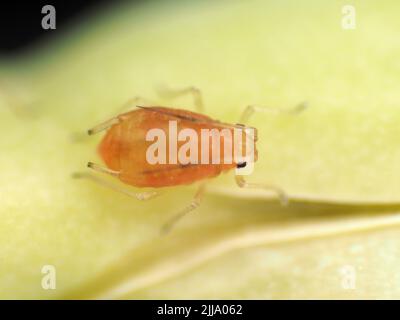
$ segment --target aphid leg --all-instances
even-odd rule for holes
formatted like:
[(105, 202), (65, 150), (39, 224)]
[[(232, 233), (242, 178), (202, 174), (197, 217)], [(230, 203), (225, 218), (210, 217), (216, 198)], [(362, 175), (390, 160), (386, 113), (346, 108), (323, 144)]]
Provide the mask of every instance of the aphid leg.
[[(301, 112), (307, 108), (307, 104), (308, 103), (304, 102), (299, 104), (292, 108), (287, 109), (279, 108), (263, 107), (252, 105), (247, 106), (240, 118), (239, 123), (240, 125), (246, 124), (252, 115), (256, 112), (273, 112), (279, 114), (297, 114)], [(235, 178), (237, 185), (242, 188), (256, 188), (268, 190), (273, 192), (277, 194), (282, 205), (287, 205), (289, 201), (288, 195), (280, 188), (276, 186), (272, 185), (267, 185), (255, 183), (249, 183), (245, 180), (243, 176), (236, 175)]]
[(94, 163), (90, 162), (88, 162), (87, 166), (92, 169), (99, 172), (108, 174), (115, 177), (118, 177), (120, 173), (117, 171), (112, 170)]
[(241, 116), (239, 122), (241, 124), (245, 124), (255, 112), (273, 112), (277, 114), (297, 114), (301, 112), (306, 109), (308, 105), (307, 104), (306, 102), (302, 102), (294, 107), (285, 109), (284, 108), (262, 107), (260, 106), (250, 105), (246, 107)]
[(184, 95), (190, 94), (193, 96), (194, 106), (196, 107), (197, 111), (202, 112), (204, 111), (204, 105), (202, 96), (201, 91), (197, 88), (193, 86), (188, 87), (181, 89), (174, 89), (166, 88), (165, 86), (161, 86), (157, 88), (156, 89), (156, 90), (159, 96), (163, 98), (170, 99), (174, 99)]
[(255, 183), (249, 183), (245, 180), (243, 176), (240, 176), (236, 175), (235, 178), (237, 185), (242, 188), (254, 188), (267, 190), (276, 193), (282, 205), (287, 205), (289, 201), (289, 198), (287, 194), (280, 188), (276, 186), (272, 185), (267, 185)]
[(148, 106), (155, 105), (157, 104), (145, 98), (140, 96), (136, 96), (136, 97), (130, 99), (118, 110), (119, 112), (117, 113), (126, 112), (127, 112), (134, 108), (138, 106)]
[(85, 173), (74, 173), (72, 178), (84, 178), (89, 179), (105, 187), (111, 188), (115, 191), (119, 192), (134, 198), (138, 200), (148, 200), (155, 197), (159, 195), (159, 193), (154, 191), (144, 192), (140, 193), (136, 193), (129, 190), (128, 189), (100, 178), (91, 174)]
[(93, 135), (105, 130), (114, 125), (120, 122), (120, 120), (118, 117), (114, 117), (88, 130), (88, 135)]
[(170, 232), (173, 226), (181, 219), (186, 215), (197, 208), (200, 204), (202, 200), (204, 193), (205, 189), (205, 185), (204, 183), (199, 186), (199, 187), (193, 199), (189, 205), (183, 209), (178, 213), (171, 218), (162, 226), (161, 230), (161, 234), (165, 235)]
[[(129, 100), (120, 108), (119, 113), (124, 112), (128, 112), (130, 108), (131, 109), (138, 106), (139, 105), (151, 105), (151, 103), (146, 99), (138, 96)], [(112, 126), (113, 125), (118, 123), (121, 121), (118, 116), (116, 116), (88, 130), (88, 135), (92, 135), (105, 130)]]

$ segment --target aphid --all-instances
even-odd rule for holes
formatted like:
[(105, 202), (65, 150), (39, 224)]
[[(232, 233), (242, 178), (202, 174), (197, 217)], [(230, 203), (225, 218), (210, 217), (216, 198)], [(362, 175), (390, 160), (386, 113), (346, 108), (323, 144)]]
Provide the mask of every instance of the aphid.
[[(204, 129), (226, 129), (231, 132), (238, 128), (243, 129), (251, 128), (244, 125), (252, 114), (256, 111), (263, 111), (267, 109), (254, 106), (247, 106), (240, 119), (240, 124), (228, 124), (213, 119), (203, 114), (180, 109), (150, 105), (143, 106), (138, 104), (139, 97), (128, 102), (128, 106), (134, 106), (133, 110), (119, 115), (103, 123), (96, 126), (88, 131), (89, 135), (95, 134), (102, 131), (108, 130), (99, 145), (98, 152), (105, 164), (105, 167), (89, 162), (88, 167), (100, 172), (114, 176), (127, 185), (142, 188), (153, 188), (153, 190), (140, 193), (133, 193), (126, 189), (95, 178), (98, 182), (106, 184), (114, 189), (134, 197), (139, 200), (146, 200), (158, 195), (161, 188), (182, 185), (187, 185), (197, 182), (201, 183), (191, 203), (166, 223), (162, 229), (163, 233), (169, 231), (176, 221), (199, 206), (204, 193), (206, 180), (216, 177), (221, 173), (234, 169), (246, 167), (247, 162), (231, 163), (214, 163), (210, 160), (207, 164), (202, 163), (192, 164), (173, 163), (153, 164), (148, 162), (147, 152), (152, 142), (146, 140), (147, 134), (153, 128), (168, 130), (168, 125), (172, 122), (176, 123), (178, 130), (189, 129), (199, 134)], [(288, 199), (285, 193), (279, 187), (249, 183), (240, 175), (236, 175), (235, 179), (239, 187), (261, 188), (270, 190), (275, 192), (282, 203), (287, 203)], [(173, 98), (188, 93), (193, 95), (195, 105), (199, 113), (203, 108), (202, 98), (199, 90), (194, 87), (190, 87), (182, 90), (172, 91), (164, 91), (164, 95)], [(180, 141), (175, 142), (170, 138), (166, 141), (168, 147), (166, 156), (171, 157), (171, 144), (178, 144), (174, 147), (181, 147), (184, 142)], [(304, 108), (303, 104), (297, 107), (289, 112), (298, 112)], [(208, 151), (213, 152), (214, 145), (210, 144)], [(245, 135), (242, 140), (246, 142), (249, 137)], [(220, 155), (225, 151), (221, 146)], [(199, 153), (204, 151), (199, 149), (194, 150)], [(256, 134), (252, 139), (257, 140)]]

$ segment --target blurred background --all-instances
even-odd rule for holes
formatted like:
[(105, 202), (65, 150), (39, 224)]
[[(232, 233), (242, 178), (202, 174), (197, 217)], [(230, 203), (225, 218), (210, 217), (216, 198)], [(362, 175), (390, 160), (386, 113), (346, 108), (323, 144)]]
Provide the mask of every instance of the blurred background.
[[(347, 1), (245, 0), (159, 1), (9, 1), (1, 5), (0, 16), (0, 298), (125, 298), (130, 299), (163, 298), (255, 298), (400, 298), (399, 248), (400, 202), (399, 94), (400, 72), (400, 6), (398, 0), (356, 0), (351, 3), (355, 16), (349, 10)], [(309, 109), (298, 116), (257, 115), (249, 123), (259, 129), (258, 160), (251, 182), (279, 185), (291, 196), (290, 205), (284, 208), (268, 192), (238, 189), (229, 173), (211, 181), (204, 202), (196, 213), (185, 218), (168, 238), (159, 238), (159, 230), (164, 221), (192, 200), (195, 187), (177, 188), (150, 202), (139, 202), (91, 182), (71, 178), (73, 172), (85, 171), (87, 161), (100, 162), (95, 151), (101, 135), (78, 141), (71, 138), (113, 115), (128, 98), (140, 95), (162, 104), (192, 110), (192, 100), (184, 98), (172, 102), (158, 98), (153, 88), (161, 83), (177, 88), (194, 85), (202, 89), (207, 115), (234, 124), (247, 104), (289, 108), (303, 101), (309, 101)], [(56, 30), (43, 30), (41, 8), (50, 3), (56, 8)], [(56, 287), (48, 286), (52, 271), (56, 271)]]
[[(118, 0), (114, 1), (100, 0), (72, 1), (67, 1), (55, 0), (50, 2), (38, 0), (34, 1), (20, 0), (8, 1), (2, 4), (2, 9), (0, 12), (0, 54), (4, 57), (16, 57), (28, 51), (38, 47), (45, 42), (51, 41), (60, 36), (59, 32), (64, 33), (68, 31), (75, 23), (82, 23), (83, 20), (98, 13), (99, 10), (103, 10), (128, 1)], [(53, 5), (56, 9), (57, 14), (56, 18), (57, 24), (57, 31), (44, 30), (41, 25), (41, 21), (43, 17), (42, 8), (48, 4)], [(129, 2), (133, 4), (143, 2), (143, 0), (130, 0)]]

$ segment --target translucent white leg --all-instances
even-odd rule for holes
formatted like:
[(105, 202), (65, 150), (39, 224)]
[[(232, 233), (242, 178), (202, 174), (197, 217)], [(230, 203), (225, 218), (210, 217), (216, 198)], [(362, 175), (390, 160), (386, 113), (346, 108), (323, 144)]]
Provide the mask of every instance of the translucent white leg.
[(164, 86), (159, 86), (161, 87), (156, 88), (156, 90), (159, 96), (163, 98), (170, 99), (174, 99), (188, 94), (192, 95), (193, 99), (194, 105), (198, 112), (203, 112), (204, 110), (204, 105), (201, 91), (197, 88), (193, 86), (185, 87), (187, 88), (177, 89), (171, 89)]
[(87, 166), (92, 169), (99, 172), (108, 174), (114, 176), (114, 177), (118, 177), (120, 172), (112, 170), (100, 165), (90, 162), (88, 162)]
[(235, 176), (235, 179), (238, 186), (242, 188), (251, 188), (262, 189), (273, 192), (273, 193), (277, 194), (281, 204), (283, 205), (287, 205), (289, 201), (289, 198), (287, 194), (280, 188), (276, 186), (272, 185), (263, 184), (255, 183), (248, 183), (243, 176)]
[(265, 107), (263, 106), (250, 105), (246, 107), (241, 116), (239, 122), (241, 124), (246, 124), (252, 115), (256, 112), (272, 112), (278, 114), (298, 114), (307, 108), (307, 104), (308, 103), (304, 102), (294, 106), (296, 107), (286, 109), (282, 108)]
[(137, 96), (133, 98), (128, 100), (118, 111), (118, 114), (124, 112), (128, 112), (132, 109), (136, 108), (138, 106), (152, 106), (157, 105), (155, 102), (151, 101), (146, 98), (139, 96)]
[(105, 187), (107, 187), (113, 190), (124, 194), (134, 198), (138, 200), (148, 200), (155, 197), (159, 195), (159, 193), (155, 191), (150, 191), (146, 192), (138, 193), (133, 192), (128, 189), (121, 186), (100, 178), (91, 174), (85, 173), (74, 173), (72, 178), (83, 178), (91, 180)]
[(113, 117), (110, 119), (88, 130), (88, 134), (91, 135), (98, 133), (102, 131), (106, 130), (115, 124), (119, 123), (121, 120), (119, 116), (119, 114), (123, 112), (125, 113), (138, 106), (142, 106), (151, 105), (152, 103), (146, 99), (139, 96), (138, 96), (129, 100), (120, 108), (117, 116)]
[(116, 124), (120, 122), (120, 120), (118, 117), (114, 117), (100, 124), (99, 124), (92, 128), (88, 130), (88, 135), (93, 135), (105, 130), (106, 130), (115, 124)]
[[(263, 107), (252, 105), (247, 106), (243, 112), (240, 118), (239, 123), (243, 125), (247, 123), (251, 116), (256, 112), (273, 112), (279, 114), (298, 114), (307, 108), (307, 104), (308, 103), (304, 102), (299, 104), (292, 108), (287, 109), (279, 108)], [(255, 183), (248, 183), (243, 176), (235, 176), (235, 179), (238, 186), (242, 188), (255, 188), (268, 190), (273, 192), (277, 194), (282, 205), (287, 205), (289, 200), (288, 195), (280, 188), (276, 186), (272, 185), (263, 184)]]
[(176, 214), (165, 223), (161, 229), (161, 234), (165, 235), (169, 233), (175, 224), (181, 219), (189, 213), (198, 208), (201, 203), (205, 190), (205, 184), (201, 184), (203, 185), (200, 185), (193, 199), (189, 205)]

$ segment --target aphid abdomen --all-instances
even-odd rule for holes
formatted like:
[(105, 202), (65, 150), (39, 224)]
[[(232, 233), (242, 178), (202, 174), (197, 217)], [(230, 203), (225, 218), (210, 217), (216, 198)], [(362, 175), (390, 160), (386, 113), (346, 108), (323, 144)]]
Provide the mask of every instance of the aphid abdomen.
[(135, 175), (131, 175), (126, 172), (122, 172), (120, 179), (125, 183), (139, 187), (150, 187), (157, 188), (182, 185), (188, 185), (198, 181), (214, 177), (221, 173), (221, 168), (216, 166), (192, 165), (185, 166), (175, 165), (174, 168), (168, 169), (164, 168), (159, 171), (155, 170), (148, 172), (144, 172)]
[(121, 141), (122, 129), (120, 125), (115, 125), (109, 129), (99, 145), (97, 150), (100, 156), (103, 160), (107, 167), (115, 171), (120, 171), (121, 167), (120, 166), (120, 155), (121, 147), (120, 149)]

